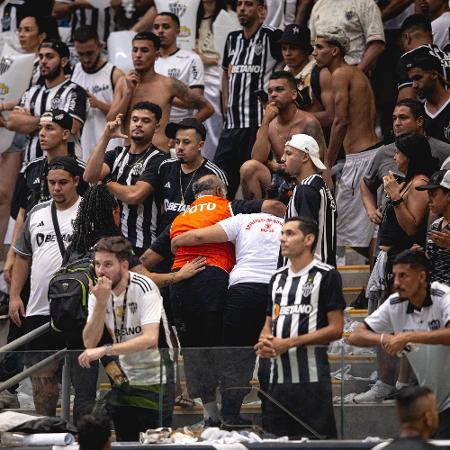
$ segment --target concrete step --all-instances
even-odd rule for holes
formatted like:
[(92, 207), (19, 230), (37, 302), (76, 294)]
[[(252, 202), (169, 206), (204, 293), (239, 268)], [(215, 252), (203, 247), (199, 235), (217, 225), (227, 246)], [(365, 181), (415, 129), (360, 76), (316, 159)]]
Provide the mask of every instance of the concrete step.
[(344, 251), (345, 259), (345, 264), (348, 265), (361, 265), (368, 264), (368, 259), (355, 251), (350, 247), (345, 247), (345, 253)]
[(338, 266), (337, 268), (342, 278), (343, 287), (345, 288), (356, 287), (361, 288), (366, 286), (370, 275), (369, 265), (346, 265), (344, 266)]

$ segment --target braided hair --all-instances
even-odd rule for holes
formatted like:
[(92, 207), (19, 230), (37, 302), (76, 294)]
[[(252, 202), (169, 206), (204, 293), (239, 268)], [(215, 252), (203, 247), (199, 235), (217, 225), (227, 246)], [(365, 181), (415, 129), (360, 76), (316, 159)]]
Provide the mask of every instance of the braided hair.
[(79, 254), (87, 254), (100, 238), (108, 236), (121, 236), (121, 229), (115, 224), (113, 214), (114, 210), (119, 208), (117, 201), (107, 188), (105, 184), (90, 186), (81, 199), (74, 223), (74, 229), (70, 245), (67, 250), (67, 253), (75, 252)]

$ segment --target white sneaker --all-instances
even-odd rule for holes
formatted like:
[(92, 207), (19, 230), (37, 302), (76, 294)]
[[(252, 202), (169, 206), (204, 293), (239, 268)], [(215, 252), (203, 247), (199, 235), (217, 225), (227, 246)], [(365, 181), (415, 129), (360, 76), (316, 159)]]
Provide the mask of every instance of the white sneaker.
[(378, 403), (382, 402), (384, 398), (391, 394), (395, 391), (395, 387), (382, 382), (383, 381), (379, 380), (371, 387), (371, 389), (365, 392), (358, 394), (353, 397), (353, 403)]

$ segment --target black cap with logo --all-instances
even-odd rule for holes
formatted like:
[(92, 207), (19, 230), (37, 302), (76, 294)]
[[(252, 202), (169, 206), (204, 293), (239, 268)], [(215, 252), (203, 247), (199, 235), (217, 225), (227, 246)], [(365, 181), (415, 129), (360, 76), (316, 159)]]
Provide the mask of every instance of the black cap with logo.
[(173, 139), (176, 137), (176, 134), (179, 129), (195, 129), (200, 135), (204, 140), (206, 137), (206, 129), (203, 124), (203, 123), (198, 120), (194, 118), (185, 118), (178, 123), (172, 122), (168, 123), (165, 130), (165, 133), (168, 138)]
[(313, 49), (311, 42), (311, 36), (309, 28), (304, 26), (300, 26), (295, 24), (290, 24), (292, 25), (287, 25), (279, 41), (280, 44), (289, 44), (297, 46), (301, 48), (308, 55), (312, 53)]

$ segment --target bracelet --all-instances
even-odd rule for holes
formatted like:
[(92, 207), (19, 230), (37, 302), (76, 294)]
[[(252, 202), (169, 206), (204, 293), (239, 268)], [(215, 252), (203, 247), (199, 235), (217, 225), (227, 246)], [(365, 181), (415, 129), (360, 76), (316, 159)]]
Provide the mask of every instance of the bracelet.
[(105, 355), (108, 356), (113, 356), (113, 346), (111, 344), (107, 344), (103, 347), (105, 347)]
[(383, 348), (383, 341), (384, 333), (382, 333), (381, 336), (380, 340), (380, 344)]

